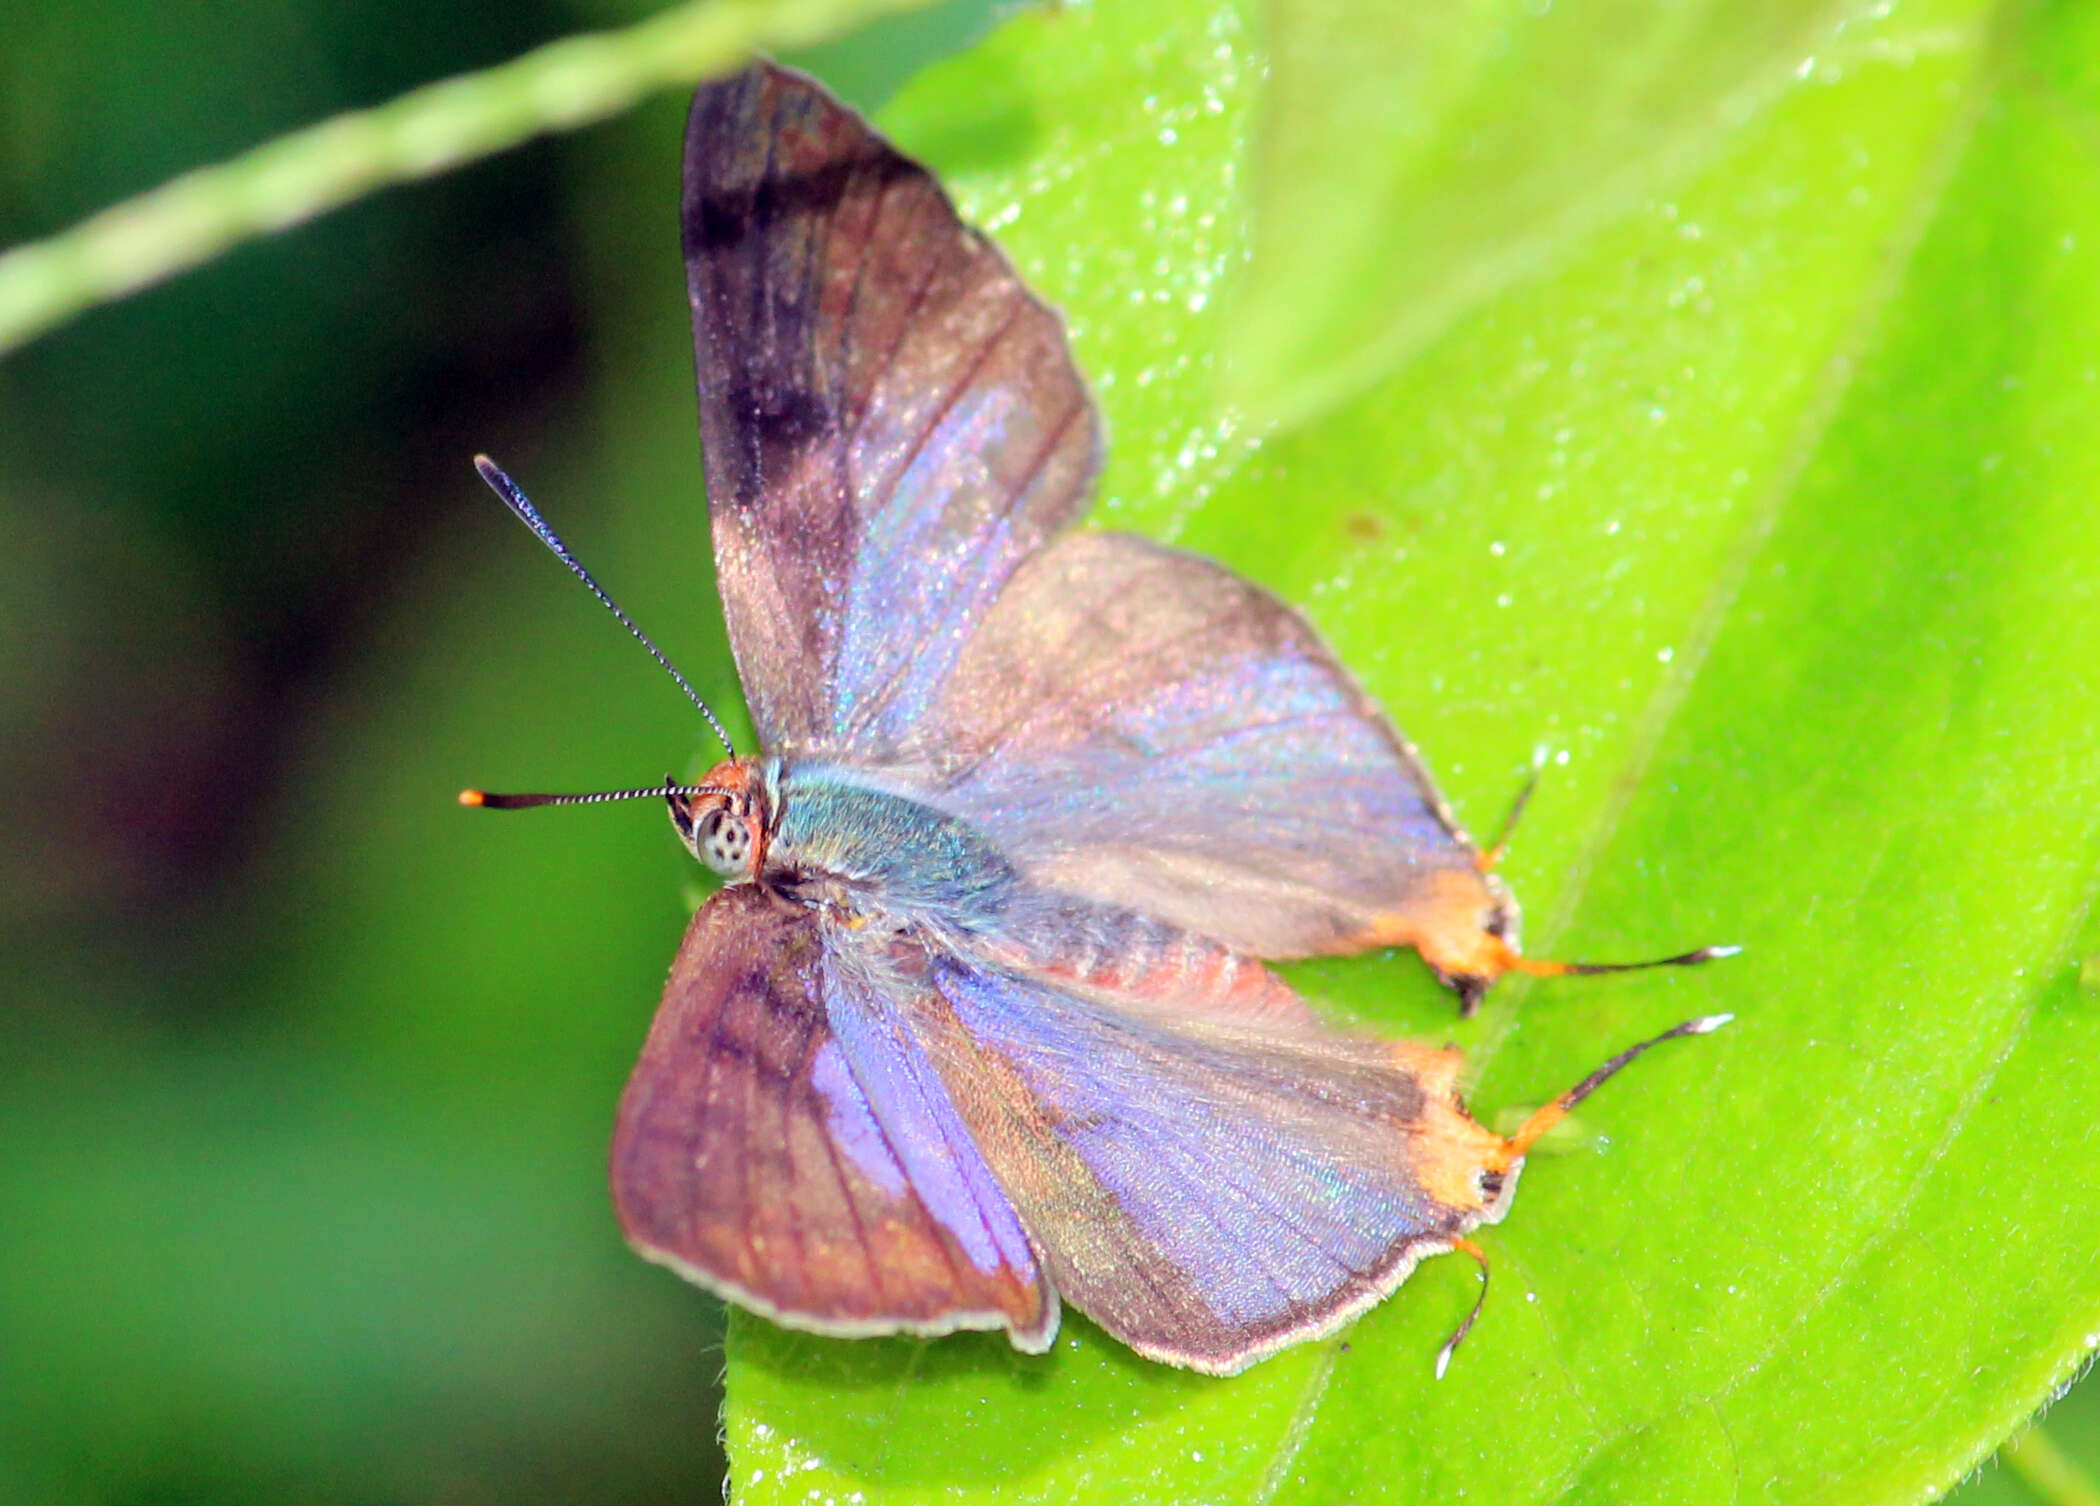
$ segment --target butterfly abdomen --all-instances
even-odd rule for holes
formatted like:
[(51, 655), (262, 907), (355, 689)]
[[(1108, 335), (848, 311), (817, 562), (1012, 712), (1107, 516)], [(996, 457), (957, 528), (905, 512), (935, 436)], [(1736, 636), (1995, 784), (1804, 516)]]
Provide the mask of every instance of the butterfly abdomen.
[(1217, 1013), (1254, 1020), (1297, 1022), (1310, 1018), (1302, 999), (1261, 961), (1214, 939), (1143, 912), (1043, 890), (1019, 888), (1001, 919), (999, 939), (984, 949), (1003, 964), (1047, 978), (1182, 1012)]

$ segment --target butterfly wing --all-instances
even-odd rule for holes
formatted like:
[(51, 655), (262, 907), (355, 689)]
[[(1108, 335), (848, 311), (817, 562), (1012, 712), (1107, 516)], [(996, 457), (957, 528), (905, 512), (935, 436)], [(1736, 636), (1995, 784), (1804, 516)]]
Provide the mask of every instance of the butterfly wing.
[(918, 732), (925, 761), (943, 760), (939, 800), (977, 823), (1038, 886), (1157, 917), (1256, 956), (1278, 958), (1358, 950), (1373, 944), (1418, 944), (1441, 966), (1487, 929), (1512, 933), (1516, 912), (1438, 796), (1417, 757), (1302, 617), (1261, 589), (1202, 559), (1123, 534), (1084, 532), (1059, 538), (1023, 566), (972, 639)]
[(996, 247), (961, 223), (938, 184), (808, 79), (767, 63), (697, 91), (688, 124), (682, 222), (716, 563), (734, 653), (760, 738), (771, 752), (852, 752), (878, 762), (937, 692), (973, 626), (1018, 564), (1084, 510), (1101, 447), (1094, 407), (1068, 354), (1059, 317), (1033, 298)]
[(1023, 1350), (1046, 1349), (1057, 1323), (1057, 1301), (1013, 1212), (927, 1059), (898, 1021), (895, 984), (865, 950), (811, 912), (749, 885), (724, 889), (695, 916), (673, 968), (658, 1015), (621, 1103), (612, 1155), (612, 1192), (624, 1231), (640, 1253), (778, 1322), (836, 1336), (1005, 1327)]
[(1044, 1269), (1063, 1297), (1142, 1355), (1214, 1373), (1232, 1373), (1285, 1346), (1333, 1330), (1389, 1294), (1424, 1256), (1442, 1252), (1480, 1222), (1500, 1219), (1515, 1179), (1487, 1171), (1504, 1145), (1462, 1112), (1453, 1092), (1457, 1053), (1333, 1034), (1230, 1029), (1052, 985), (952, 954), (934, 953), (910, 1006), (913, 1026), (1040, 1250)]
[(901, 769), (900, 785), (933, 770), (961, 771), (939, 798), (983, 823), (1026, 870), (1062, 890), (1163, 918), (1257, 956), (1286, 957), (1413, 944), (1444, 974), (1473, 989), (1500, 970), (1501, 941), (1516, 942), (1517, 912), (1441, 803), (1419, 761), (1302, 620), (1271, 597), (1210, 564), (1124, 537), (1059, 533), (1083, 512), (1099, 452), (1098, 421), (1055, 314), (1035, 300), (991, 243), (962, 225), (936, 183), (807, 79), (764, 63), (696, 93), (688, 128), (683, 223), (716, 562), (733, 646), (755, 722), (769, 751)]

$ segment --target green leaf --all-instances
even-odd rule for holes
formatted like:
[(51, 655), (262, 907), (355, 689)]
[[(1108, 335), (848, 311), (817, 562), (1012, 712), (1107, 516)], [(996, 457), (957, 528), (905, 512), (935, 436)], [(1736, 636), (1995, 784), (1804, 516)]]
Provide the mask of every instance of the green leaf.
[(1846, 31), (1869, 7), (1826, 0), (1696, 0), (1663, 8), (1647, 0), (1606, 0), (1555, 7), (1547, 0), (1470, 0), (1466, 3), (1401, 8), (1368, 0), (1276, 0), (1269, 23), (1274, 75), (1266, 129), (1253, 162), (1256, 258), (1228, 341), (1230, 390), (1251, 413), (1303, 423), (1401, 364), (1504, 286), (1547, 268), (1568, 245), (1742, 136), (1745, 123), (1795, 74), (1816, 69), (1818, 43), (1848, 52)]
[(1931, 0), (1863, 20), (1672, 189), (1568, 244), (1551, 277), (1500, 286), (1397, 372), (1280, 440), (1205, 404), (1226, 336), (1215, 291), (1245, 258), (1243, 175), (1263, 68), (1245, 12), (1166, 0), (1029, 16), (912, 88), (887, 117), (1070, 315), (1115, 445), (1100, 516), (1210, 552), (1304, 605), (1428, 756), (1463, 813), (1491, 825), (1539, 742), (1559, 751), (1509, 864), (1536, 954), (1615, 958), (1739, 940), (1747, 956), (1698, 971), (1504, 986), (1472, 1023), (1403, 955), (1300, 967), (1296, 981), (1346, 1019), (1468, 1046), (1483, 1117), (1544, 1100), (1623, 1044), (1696, 1012), (1735, 1010), (1734, 1029), (1657, 1054), (1585, 1108), (1586, 1145), (1532, 1162), (1507, 1224), (1482, 1233), (1497, 1274), (1484, 1319), (1441, 1384), (1430, 1360), (1474, 1291), (1464, 1262), (1435, 1261), (1349, 1333), (1214, 1382), (1143, 1363), (1075, 1316), (1040, 1360), (985, 1335), (922, 1343), (817, 1341), (738, 1314), (729, 1335), (728, 1440), (742, 1502), (1911, 1501), (1950, 1486), (2074, 1368), (2100, 1324), (2100, 1204), (2077, 1192), (2100, 1145), (2100, 994), (2079, 973), (2100, 942), (2091, 907), (2100, 842), (2100, 437), (2100, 21), (2089, 7)]

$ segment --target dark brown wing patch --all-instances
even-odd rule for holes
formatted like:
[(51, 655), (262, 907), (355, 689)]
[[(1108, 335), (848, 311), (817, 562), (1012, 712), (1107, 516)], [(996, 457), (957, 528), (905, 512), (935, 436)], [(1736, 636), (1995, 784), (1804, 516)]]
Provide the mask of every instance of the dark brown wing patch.
[(789, 1325), (843, 1335), (1006, 1327), (1022, 1348), (1045, 1348), (1056, 1323), (1056, 1303), (1024, 1243), (1011, 1236), (990, 1256), (983, 1228), (1012, 1211), (950, 1183), (928, 1186), (918, 1170), (958, 1151), (920, 1105), (877, 1082), (871, 1090), (830, 1025), (825, 1002), (840, 964), (813, 913), (747, 886), (725, 890), (695, 916), (621, 1107), (612, 1154), (612, 1192), (624, 1231), (640, 1252), (717, 1292)]
[(683, 228), (716, 561), (733, 645), (760, 736), (771, 751), (850, 751), (879, 762), (929, 703), (974, 623), (1021, 561), (1083, 511), (1099, 454), (1098, 423), (1055, 314), (1034, 299), (996, 248), (962, 224), (937, 183), (804, 77), (764, 64), (697, 92), (688, 128)]

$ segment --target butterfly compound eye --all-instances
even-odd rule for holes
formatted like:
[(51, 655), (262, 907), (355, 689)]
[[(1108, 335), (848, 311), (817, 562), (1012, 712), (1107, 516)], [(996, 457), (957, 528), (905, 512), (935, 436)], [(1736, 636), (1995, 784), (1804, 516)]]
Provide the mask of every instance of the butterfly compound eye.
[(748, 877), (753, 855), (752, 833), (748, 821), (723, 808), (718, 807), (707, 812), (696, 824), (693, 847), (708, 868), (726, 878)]

